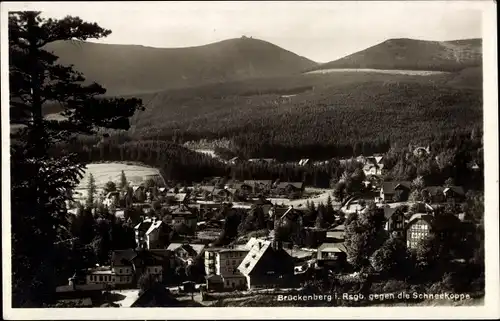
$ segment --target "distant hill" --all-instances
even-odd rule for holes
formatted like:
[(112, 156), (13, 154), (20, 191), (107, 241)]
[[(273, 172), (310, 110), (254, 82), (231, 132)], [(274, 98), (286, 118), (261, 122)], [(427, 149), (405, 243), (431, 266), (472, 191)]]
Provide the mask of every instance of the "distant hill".
[(58, 42), (48, 45), (46, 49), (53, 52), (59, 57), (62, 64), (73, 64), (76, 70), (82, 72), (89, 81), (96, 81), (108, 89), (107, 94), (114, 95), (132, 94), (142, 92), (151, 92), (174, 88), (255, 78), (292, 75), (314, 67), (318, 64), (268, 42), (251, 38), (243, 37), (238, 39), (231, 39), (202, 46), (183, 48), (155, 48), (136, 45), (124, 45), (102, 44), (87, 42)]
[(472, 39), (449, 41), (429, 41), (409, 39), (391, 39), (358, 52), (354, 53), (343, 58), (313, 67), (312, 70), (317, 70), (353, 68), (360, 69), (364, 68), (377, 69), (389, 69), (444, 71), (457, 71), (471, 67), (478, 67), (482, 65), (482, 39)]

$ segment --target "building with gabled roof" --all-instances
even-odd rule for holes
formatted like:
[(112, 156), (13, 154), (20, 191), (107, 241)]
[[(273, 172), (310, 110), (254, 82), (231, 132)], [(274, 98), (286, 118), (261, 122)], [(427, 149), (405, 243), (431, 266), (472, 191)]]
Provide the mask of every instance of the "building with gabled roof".
[(181, 204), (175, 208), (172, 212), (171, 214), (172, 220), (172, 225), (183, 224), (184, 224), (189, 228), (193, 230), (193, 232), (196, 227), (197, 221), (197, 215), (194, 209), (184, 204)]
[(462, 186), (450, 186), (445, 188), (444, 187), (443, 193), (447, 201), (461, 201), (465, 199), (465, 192)]
[(397, 235), (403, 235), (404, 231), (405, 223), (405, 217), (403, 211), (397, 208), (385, 207), (384, 212), (385, 222), (384, 229), (390, 233)]
[(439, 214), (417, 213), (412, 215), (407, 224), (406, 231), (407, 244), (408, 248), (414, 249), (418, 246), (419, 242), (431, 233), (434, 233), (442, 239), (448, 241), (454, 238), (460, 239), (464, 236), (460, 234), (464, 232), (464, 225), (456, 215)]
[(403, 195), (402, 199), (405, 200), (408, 198), (411, 187), (411, 181), (385, 181), (381, 183), (380, 198), (384, 201), (389, 202), (394, 200), (394, 196), (399, 190)]
[(293, 259), (283, 248), (269, 240), (255, 239), (246, 244), (251, 246), (249, 252), (238, 267), (238, 271), (245, 276), (248, 289), (273, 286), (273, 285), (286, 286), (290, 279), (294, 274), (294, 264)]
[(184, 263), (188, 264), (192, 264), (192, 263), (197, 256), (202, 255), (205, 248), (205, 244), (200, 244), (178, 243), (171, 243), (167, 248), (167, 250), (172, 251), (176, 256), (178, 258)]
[(317, 259), (316, 266), (321, 267), (325, 267), (338, 269), (342, 269), (346, 265), (347, 259), (347, 249), (344, 243), (324, 243), (318, 247), (317, 252)]
[(136, 243), (138, 248), (153, 249), (158, 247), (159, 243), (160, 233), (160, 229), (163, 222), (154, 218), (148, 218), (139, 223), (134, 227)]
[(298, 166), (306, 166), (308, 163), (309, 165), (310, 159), (301, 159), (298, 164), (300, 165)]

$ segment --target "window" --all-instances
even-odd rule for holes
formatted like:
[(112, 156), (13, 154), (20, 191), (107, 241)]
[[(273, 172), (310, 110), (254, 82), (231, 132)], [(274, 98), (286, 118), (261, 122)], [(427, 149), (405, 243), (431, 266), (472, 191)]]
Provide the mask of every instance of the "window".
[(232, 263), (232, 265), (236, 265), (236, 260), (233, 260)]
[(102, 282), (103, 281), (103, 277), (101, 274), (99, 277), (99, 281)]
[(119, 272), (121, 275), (122, 273), (122, 269), (120, 267)]

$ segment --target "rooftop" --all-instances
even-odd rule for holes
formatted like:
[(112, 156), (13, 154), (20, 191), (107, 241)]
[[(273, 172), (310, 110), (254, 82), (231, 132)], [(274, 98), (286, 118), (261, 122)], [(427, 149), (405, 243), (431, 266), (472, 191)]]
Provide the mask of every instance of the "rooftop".
[(344, 243), (323, 243), (322, 245), (318, 247), (318, 251), (325, 252), (342, 252), (346, 253), (347, 251), (346, 247), (345, 247)]

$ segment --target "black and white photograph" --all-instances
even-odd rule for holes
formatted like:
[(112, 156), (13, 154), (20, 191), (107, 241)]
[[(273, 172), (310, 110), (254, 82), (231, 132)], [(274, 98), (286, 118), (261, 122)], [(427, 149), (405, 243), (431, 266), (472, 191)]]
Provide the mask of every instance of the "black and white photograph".
[(496, 8), (494, 1), (317, 1), (97, 2), (2, 2), (2, 250), (4, 319), (101, 319), (354, 318), (361, 317), (499, 317), (498, 221), (498, 106)]

